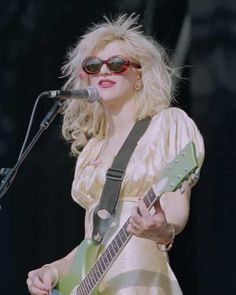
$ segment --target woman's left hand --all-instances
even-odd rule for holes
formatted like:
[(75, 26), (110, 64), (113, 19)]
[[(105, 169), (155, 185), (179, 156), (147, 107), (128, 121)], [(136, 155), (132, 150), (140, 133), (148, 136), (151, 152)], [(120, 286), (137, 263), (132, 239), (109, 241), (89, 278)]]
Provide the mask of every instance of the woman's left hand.
[(170, 238), (172, 234), (171, 227), (168, 223), (166, 217), (165, 213), (161, 207), (160, 202), (157, 202), (154, 207), (155, 209), (155, 213), (153, 216), (147, 208), (143, 200), (140, 200), (137, 207), (134, 207), (131, 212), (131, 215), (127, 229), (130, 233), (136, 236), (153, 240), (161, 244), (165, 244)]

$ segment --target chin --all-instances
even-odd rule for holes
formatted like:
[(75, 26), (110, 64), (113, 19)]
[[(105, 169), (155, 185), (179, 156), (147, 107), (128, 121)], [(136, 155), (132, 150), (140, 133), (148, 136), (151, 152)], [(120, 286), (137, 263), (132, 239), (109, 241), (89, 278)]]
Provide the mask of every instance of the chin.
[(114, 93), (114, 89), (111, 89), (107, 90), (104, 91), (104, 90), (99, 91), (100, 96), (102, 100), (106, 101), (110, 101), (115, 100), (119, 98), (119, 96)]
[(100, 98), (102, 99), (101, 100), (104, 105), (108, 105), (113, 104), (118, 101), (119, 101), (119, 98), (117, 98), (113, 96), (108, 96), (110, 97), (104, 96)]

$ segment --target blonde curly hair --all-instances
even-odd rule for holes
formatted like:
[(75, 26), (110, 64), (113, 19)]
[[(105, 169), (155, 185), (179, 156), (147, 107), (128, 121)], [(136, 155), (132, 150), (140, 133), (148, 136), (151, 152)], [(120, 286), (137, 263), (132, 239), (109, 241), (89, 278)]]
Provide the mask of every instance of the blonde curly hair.
[[(122, 44), (122, 49), (128, 58), (132, 61), (141, 65), (141, 73), (143, 85), (142, 89), (135, 94), (135, 103), (136, 109), (134, 113), (134, 120), (139, 120), (149, 116), (153, 116), (161, 110), (169, 107), (173, 99), (173, 75), (174, 69), (170, 67), (167, 55), (164, 49), (152, 38), (144, 35), (142, 31), (142, 26), (138, 24), (138, 17), (133, 14), (129, 16), (125, 15), (121, 15), (114, 20), (110, 20), (105, 17), (105, 22), (93, 26), (80, 38), (75, 46), (68, 53), (66, 62), (62, 68), (63, 76), (68, 78), (63, 88), (68, 90), (86, 88), (89, 84), (87, 76), (83, 77), (82, 62), (86, 56), (90, 56), (100, 49), (105, 47), (110, 42), (119, 40)], [(90, 138), (95, 136), (99, 140), (106, 136), (106, 120), (105, 111), (103, 105), (98, 101), (90, 103), (80, 100), (68, 100), (64, 102), (63, 113), (63, 118), (62, 133), (65, 139), (71, 143), (71, 150), (73, 155), (77, 156)]]

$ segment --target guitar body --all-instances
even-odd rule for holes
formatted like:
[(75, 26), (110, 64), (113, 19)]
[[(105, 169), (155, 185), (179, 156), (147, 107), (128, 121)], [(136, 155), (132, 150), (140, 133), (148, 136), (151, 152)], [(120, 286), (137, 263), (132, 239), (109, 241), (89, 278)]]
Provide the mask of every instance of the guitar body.
[[(90, 239), (86, 239), (81, 242), (76, 253), (70, 270), (67, 275), (59, 279), (58, 283), (52, 291), (51, 295), (70, 295), (74, 287), (82, 282), (86, 275), (90, 270), (95, 263), (97, 259), (101, 246), (96, 244)], [(96, 288), (91, 295), (98, 295)]]

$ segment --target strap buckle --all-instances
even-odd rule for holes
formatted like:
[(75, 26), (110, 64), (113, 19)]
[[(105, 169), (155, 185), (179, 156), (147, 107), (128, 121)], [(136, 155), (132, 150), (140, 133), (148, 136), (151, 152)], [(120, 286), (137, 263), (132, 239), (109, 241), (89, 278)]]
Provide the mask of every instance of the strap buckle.
[(120, 181), (123, 180), (124, 175), (124, 171), (119, 169), (111, 168), (110, 168), (107, 170), (106, 177), (108, 179)]

